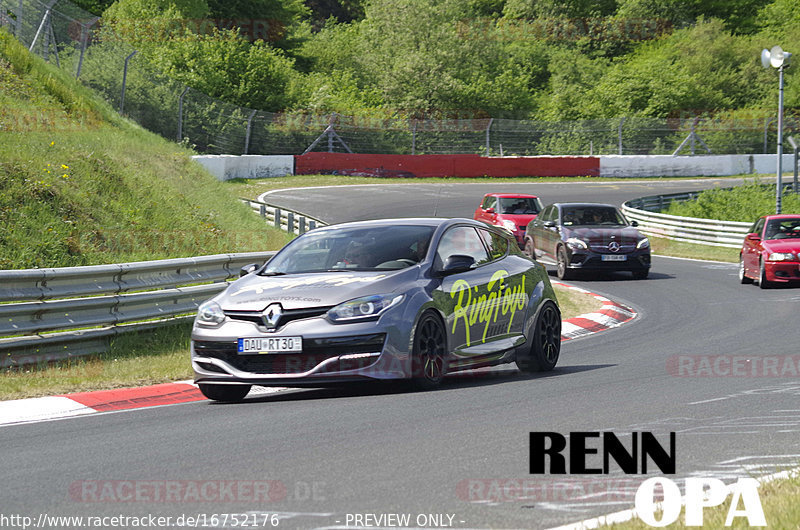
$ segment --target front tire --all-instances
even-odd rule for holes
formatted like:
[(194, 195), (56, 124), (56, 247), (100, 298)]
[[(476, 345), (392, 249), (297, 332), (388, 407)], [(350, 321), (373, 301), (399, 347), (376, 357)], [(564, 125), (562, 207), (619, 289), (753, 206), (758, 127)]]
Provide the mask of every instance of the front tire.
[(771, 287), (770, 283), (767, 279), (766, 275), (766, 271), (764, 262), (763, 257), (760, 261), (759, 274), (759, 287), (762, 289), (767, 289)]
[(749, 284), (754, 283), (752, 279), (746, 276), (745, 272), (745, 268), (743, 260), (743, 256), (740, 255), (738, 271), (738, 277), (741, 284)]
[(202, 394), (207, 398), (211, 400), (223, 402), (241, 402), (251, 389), (251, 385), (227, 385), (215, 384), (199, 383), (198, 386)]
[(424, 314), (415, 328), (414, 333), (412, 352), (412, 377), (411, 382), (414, 387), (420, 390), (432, 390), (440, 385), (447, 371), (447, 347), (445, 331), (440, 319), (434, 314), (429, 312)]
[(533, 239), (527, 238), (525, 241), (524, 250), (523, 248), (523, 253), (530, 258), (535, 259), (535, 253), (534, 244), (532, 240)]
[(572, 271), (569, 270), (568, 264), (569, 262), (567, 256), (566, 251), (563, 247), (559, 247), (557, 251), (557, 268), (556, 272), (559, 279), (564, 280), (569, 280), (572, 276)]
[(515, 362), (519, 369), (524, 372), (551, 371), (556, 365), (560, 354), (561, 338), (561, 314), (556, 304), (548, 300), (543, 305), (537, 317), (532, 335), (529, 339), (530, 349), (522, 354), (517, 353)]

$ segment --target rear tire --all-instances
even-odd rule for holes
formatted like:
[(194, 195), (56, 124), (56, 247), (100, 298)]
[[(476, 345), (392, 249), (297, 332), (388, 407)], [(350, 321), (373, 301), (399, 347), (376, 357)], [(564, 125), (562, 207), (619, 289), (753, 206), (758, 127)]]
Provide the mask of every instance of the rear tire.
[(753, 283), (753, 280), (745, 275), (745, 269), (743, 260), (743, 256), (740, 255), (738, 273), (739, 280), (741, 284), (749, 284)]
[(524, 372), (551, 371), (556, 365), (560, 354), (561, 338), (561, 314), (556, 304), (548, 300), (543, 305), (535, 322), (533, 332), (529, 338), (530, 348), (522, 354), (518, 353), (515, 360), (517, 367)]
[(447, 371), (447, 344), (444, 328), (440, 320), (435, 314), (428, 312), (422, 316), (414, 331), (412, 354), (412, 375), (411, 382), (413, 387), (420, 390), (432, 390), (440, 385)]
[(251, 389), (251, 385), (230, 385), (212, 384), (200, 383), (198, 385), (201, 392), (206, 398), (216, 401), (225, 402), (241, 402)]

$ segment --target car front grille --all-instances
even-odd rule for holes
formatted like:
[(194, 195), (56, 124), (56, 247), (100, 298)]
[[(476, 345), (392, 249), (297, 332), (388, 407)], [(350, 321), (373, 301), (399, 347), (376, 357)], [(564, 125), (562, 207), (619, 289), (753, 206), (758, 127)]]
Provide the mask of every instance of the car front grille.
[[(332, 306), (308, 308), (299, 309), (284, 310), (275, 328), (278, 329), (284, 326), (289, 322), (302, 319), (323, 316)], [(244, 311), (226, 310), (224, 312), (226, 316), (234, 320), (246, 321), (255, 323), (261, 326), (265, 325), (263, 318), (262, 312), (254, 311)]]
[[(382, 352), (385, 337), (385, 333), (365, 335), (311, 339), (303, 339), (303, 353), (271, 354), (238, 354), (236, 343), (204, 341), (194, 341), (194, 350), (198, 356), (220, 359), (241, 371), (257, 374), (299, 374), (311, 370), (326, 360), (340, 356)], [(342, 360), (325, 367), (326, 372), (355, 369), (367, 366), (376, 361), (376, 356)]]

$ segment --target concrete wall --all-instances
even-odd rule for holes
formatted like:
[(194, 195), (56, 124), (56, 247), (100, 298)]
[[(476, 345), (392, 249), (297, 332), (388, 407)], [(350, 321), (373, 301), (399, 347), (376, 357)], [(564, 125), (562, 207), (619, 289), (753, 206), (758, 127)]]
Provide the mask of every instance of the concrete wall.
[[(600, 177), (686, 176), (720, 176), (755, 173), (776, 173), (777, 154), (759, 154), (757, 155), (707, 155), (685, 156), (659, 155), (604, 155), (600, 157)], [(793, 172), (793, 155), (783, 154), (783, 171)]]
[(192, 158), (202, 165), (219, 180), (228, 180), (236, 178), (258, 178), (281, 177), (294, 174), (294, 155), (201, 155)]

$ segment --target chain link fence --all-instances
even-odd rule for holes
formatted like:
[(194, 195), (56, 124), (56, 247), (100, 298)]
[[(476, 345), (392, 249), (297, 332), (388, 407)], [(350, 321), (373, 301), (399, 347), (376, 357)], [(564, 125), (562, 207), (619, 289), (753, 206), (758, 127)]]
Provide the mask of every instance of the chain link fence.
[[(413, 154), (479, 153), (490, 156), (541, 155), (673, 154), (749, 154), (775, 152), (777, 119), (763, 112), (696, 115), (664, 119), (636, 117), (556, 122), (488, 118), (477, 112), (453, 112), (440, 119), (419, 119), (372, 114), (351, 117), (335, 114), (275, 113), (236, 106), (213, 98), (164, 76), (157, 65), (148, 63), (134, 48), (102, 29), (99, 18), (64, 0), (0, 0), (0, 23), (30, 50), (71, 74), (103, 97), (115, 108), (144, 127), (167, 138), (194, 146), (198, 152), (210, 154), (299, 154), (310, 151)], [(783, 124), (789, 133), (800, 131), (800, 115), (787, 113)]]

